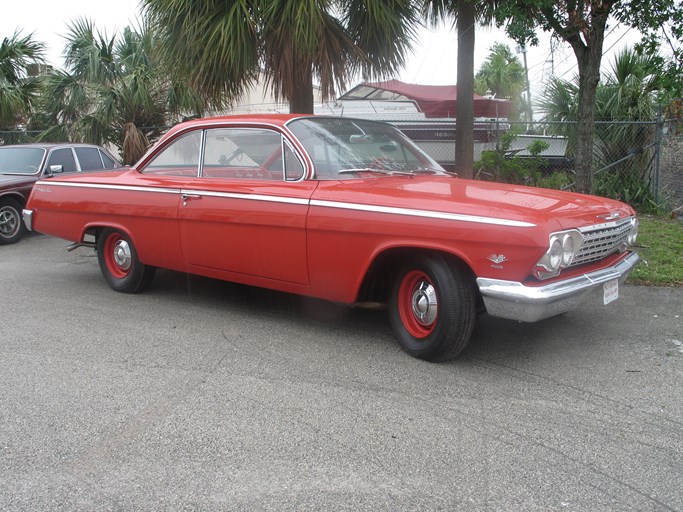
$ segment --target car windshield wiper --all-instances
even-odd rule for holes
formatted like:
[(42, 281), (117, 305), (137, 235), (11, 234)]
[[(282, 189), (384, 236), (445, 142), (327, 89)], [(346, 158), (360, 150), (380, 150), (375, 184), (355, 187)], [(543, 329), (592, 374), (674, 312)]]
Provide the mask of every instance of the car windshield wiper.
[(409, 176), (413, 176), (412, 172), (401, 171), (393, 170), (386, 170), (374, 168), (351, 168), (347, 169), (344, 169), (337, 171), (337, 174), (343, 174), (359, 172), (370, 172), (383, 175), (392, 175)]
[(442, 171), (427, 167), (423, 167), (421, 168), (413, 169), (409, 172), (416, 174), (443, 174), (443, 171)]

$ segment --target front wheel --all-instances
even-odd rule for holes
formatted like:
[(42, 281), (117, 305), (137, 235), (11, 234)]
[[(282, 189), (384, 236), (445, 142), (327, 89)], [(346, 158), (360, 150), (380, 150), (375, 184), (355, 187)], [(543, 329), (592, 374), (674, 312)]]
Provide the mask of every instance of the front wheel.
[(18, 242), (22, 237), (25, 231), (25, 227), (21, 215), (21, 208), (18, 202), (11, 199), (0, 200), (0, 245), (6, 245)]
[(470, 272), (462, 263), (436, 255), (428, 255), (414, 259), (402, 267), (395, 280), (390, 300), (390, 319), (393, 330), (402, 348), (412, 356), (431, 361), (443, 361), (453, 358), (463, 351), (470, 339), (473, 329), (476, 316), (476, 293), (475, 284)]
[(150, 285), (155, 273), (155, 268), (144, 264), (139, 260), (136, 249), (128, 236), (118, 230), (110, 229), (105, 229), (100, 234), (97, 241), (97, 250), (99, 266), (106, 281), (114, 290), (126, 293), (137, 293), (143, 291)]

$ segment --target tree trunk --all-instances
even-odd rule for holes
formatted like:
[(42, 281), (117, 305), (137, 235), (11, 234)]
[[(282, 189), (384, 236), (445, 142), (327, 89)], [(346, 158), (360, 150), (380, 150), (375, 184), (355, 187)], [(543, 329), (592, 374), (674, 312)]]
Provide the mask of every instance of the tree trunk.
[(473, 178), (473, 135), (474, 113), (473, 105), (474, 87), (474, 60), (475, 38), (475, 3), (469, 0), (457, 0), (457, 32), (458, 36), (457, 55), (457, 89), (455, 147), (455, 166), (457, 174), (464, 178)]
[(293, 89), (291, 96), (289, 99), (290, 107), (290, 113), (307, 114), (314, 114), (314, 102), (312, 76), (312, 68), (309, 64), (307, 68), (302, 70), (298, 86)]
[(577, 143), (575, 153), (576, 188), (578, 192), (589, 194), (593, 192), (593, 151), (595, 127), (595, 99), (600, 76), (600, 70), (601, 50), (596, 58), (594, 48), (587, 48), (581, 57), (577, 56), (577, 60), (579, 64), (579, 93), (576, 129), (577, 133)]
[(596, 93), (600, 78), (600, 69), (606, 24), (612, 4), (611, 2), (600, 2), (596, 1), (591, 8), (590, 17), (590, 30), (584, 30), (582, 34), (585, 42), (578, 36), (567, 39), (574, 51), (577, 61), (579, 73), (579, 92), (576, 131), (577, 129), (577, 143), (575, 153), (576, 188), (578, 192), (589, 194), (593, 193), (593, 156), (595, 125), (595, 107)]

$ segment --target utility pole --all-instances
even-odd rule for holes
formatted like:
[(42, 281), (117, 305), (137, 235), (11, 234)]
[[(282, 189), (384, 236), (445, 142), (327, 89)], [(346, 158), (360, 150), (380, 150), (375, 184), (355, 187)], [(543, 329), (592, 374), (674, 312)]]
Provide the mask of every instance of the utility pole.
[(517, 46), (517, 50), (516, 53), (522, 53), (523, 57), (524, 66), (525, 72), (526, 92), (527, 106), (527, 118), (528, 128), (533, 126), (533, 111), (531, 101), (530, 86), (529, 81), (527, 59), (527, 51), (525, 46), (526, 45), (522, 44)]

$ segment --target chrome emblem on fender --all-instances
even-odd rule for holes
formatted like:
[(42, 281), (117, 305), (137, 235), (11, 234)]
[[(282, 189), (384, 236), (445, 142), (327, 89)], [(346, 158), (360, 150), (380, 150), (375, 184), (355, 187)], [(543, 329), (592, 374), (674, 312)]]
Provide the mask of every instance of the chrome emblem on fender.
[(491, 266), (494, 268), (503, 268), (502, 263), (508, 260), (507, 259), (503, 254), (496, 255), (498, 254), (491, 254), (487, 259), (494, 263)]
[(616, 212), (614, 212), (607, 214), (597, 215), (597, 217), (608, 221), (613, 220), (620, 218), (620, 214)]

